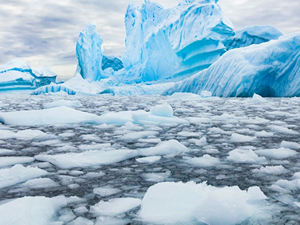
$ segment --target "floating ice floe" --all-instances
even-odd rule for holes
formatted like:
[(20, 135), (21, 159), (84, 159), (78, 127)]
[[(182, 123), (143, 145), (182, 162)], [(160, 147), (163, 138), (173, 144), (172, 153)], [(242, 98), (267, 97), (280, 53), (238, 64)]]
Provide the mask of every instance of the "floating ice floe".
[(252, 187), (247, 190), (249, 191), (243, 191), (236, 186), (219, 188), (207, 185), (206, 183), (197, 184), (193, 182), (185, 183), (170, 183), (159, 183), (149, 188), (142, 201), (141, 209), (139, 216), (143, 222), (153, 224), (199, 224), (230, 225), (238, 224), (252, 217), (259, 218), (260, 214), (265, 206), (264, 200), (267, 198), (261, 190), (257, 187)]
[(122, 214), (131, 210), (141, 205), (141, 201), (140, 199), (132, 198), (115, 198), (117, 199), (112, 199), (106, 202), (105, 201), (101, 201), (95, 205), (91, 206), (90, 213), (97, 216), (116, 216)]
[(239, 143), (248, 142), (252, 142), (256, 140), (256, 137), (247, 136), (235, 133), (231, 135), (230, 141), (233, 142)]
[(47, 171), (38, 168), (30, 167), (25, 167), (19, 164), (12, 167), (13, 168), (0, 169), (0, 188), (8, 187), (17, 184), (24, 182), (31, 179), (36, 178), (47, 175)]
[(280, 175), (288, 172), (287, 168), (286, 170), (282, 165), (278, 166), (272, 166), (260, 167), (262, 168), (251, 170), (254, 172), (252, 173), (264, 174), (262, 175), (269, 174), (276, 175)]
[(157, 146), (138, 150), (139, 154), (140, 155), (145, 156), (170, 155), (174, 156), (188, 151), (188, 148), (176, 140), (169, 140), (171, 141), (167, 141), (159, 143)]
[(248, 150), (244, 149), (236, 149), (229, 152), (229, 157), (228, 155), (227, 160), (232, 161), (238, 163), (251, 163), (249, 164), (256, 163), (262, 163), (266, 161), (266, 158), (264, 157), (259, 157), (253, 150), (249, 149)]
[(136, 157), (138, 155), (138, 151), (132, 150), (111, 150), (107, 151), (101, 150), (96, 151), (89, 151), (78, 153), (69, 153), (54, 155), (41, 155), (35, 156), (35, 159), (41, 161), (46, 161), (51, 163), (60, 168), (65, 169), (73, 168), (78, 167), (89, 167), (94, 166), (107, 165), (119, 162)]
[(279, 159), (284, 159), (292, 157), (298, 154), (297, 151), (286, 148), (280, 147), (282, 148), (277, 149), (273, 149), (257, 150), (254, 152), (257, 153), (259, 155), (264, 156), (268, 158)]
[(117, 188), (109, 187), (111, 186), (107, 186), (105, 187), (95, 188), (93, 189), (93, 193), (102, 196), (100, 197), (104, 197), (116, 194), (121, 192), (121, 190)]
[(219, 159), (206, 154), (202, 157), (194, 158), (188, 158), (188, 157), (184, 159), (184, 162), (190, 165), (197, 167), (212, 167), (217, 165), (221, 163)]
[[(43, 125), (68, 124), (109, 124), (124, 125), (129, 122), (136, 124), (144, 125), (179, 124), (189, 124), (186, 120), (173, 116), (173, 109), (171, 113), (169, 104), (164, 106), (156, 108), (154, 112), (147, 112), (142, 110), (134, 111), (109, 112), (100, 116), (93, 114), (77, 110), (64, 106), (40, 110), (17, 111), (15, 112), (0, 112), (0, 123), (12, 125), (22, 125), (26, 126)], [(12, 138), (14, 134), (9, 131), (0, 131)]]
[(19, 164), (23, 164), (30, 163), (34, 161), (34, 158), (32, 157), (0, 157), (0, 168), (3, 167)]
[(4, 204), (0, 205), (0, 224), (6, 225), (10, 224), (17, 225), (46, 225), (51, 223), (55, 221), (55, 215), (59, 210), (67, 205), (66, 197), (62, 196), (52, 198), (40, 197), (25, 197), (13, 200)]
[(142, 163), (149, 163), (149, 164), (157, 162), (161, 159), (161, 156), (151, 156), (147, 157), (144, 157), (136, 159), (137, 162)]

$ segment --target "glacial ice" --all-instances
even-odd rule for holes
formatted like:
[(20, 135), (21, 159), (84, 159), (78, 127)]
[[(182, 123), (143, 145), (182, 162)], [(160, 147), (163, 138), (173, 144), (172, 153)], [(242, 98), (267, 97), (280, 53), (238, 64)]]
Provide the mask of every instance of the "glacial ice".
[(197, 184), (193, 182), (185, 183), (160, 183), (150, 187), (142, 200), (141, 210), (139, 214), (140, 218), (145, 222), (153, 224), (198, 224), (202, 223), (206, 224), (225, 225), (239, 224), (251, 217), (259, 217), (260, 210), (266, 206), (265, 199), (268, 199), (258, 187), (250, 187), (246, 192), (237, 187), (229, 187), (217, 188), (203, 183)]
[(5, 167), (18, 164), (25, 164), (30, 163), (34, 161), (34, 158), (32, 157), (0, 157), (0, 168), (3, 167)]
[(227, 52), (215, 63), (206, 70), (175, 84), (173, 88), (169, 89), (164, 93), (170, 95), (176, 92), (189, 92), (198, 94), (205, 90), (212, 92), (212, 96), (229, 97), (252, 97), (255, 93), (265, 97), (285, 97), (300, 96), (300, 77), (298, 72), (300, 67), (299, 61), (300, 53), (300, 33), (294, 34), (286, 35), (281, 37), (277, 40), (273, 40), (269, 42), (257, 45), (253, 45), (243, 48), (235, 49)]

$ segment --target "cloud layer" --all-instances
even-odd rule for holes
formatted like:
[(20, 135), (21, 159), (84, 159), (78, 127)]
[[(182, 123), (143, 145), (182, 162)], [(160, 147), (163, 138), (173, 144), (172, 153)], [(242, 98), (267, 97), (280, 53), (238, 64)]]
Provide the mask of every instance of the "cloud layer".
[[(75, 47), (78, 35), (83, 28), (90, 22), (96, 24), (97, 28), (104, 40), (104, 49), (106, 54), (115, 54), (120, 55), (124, 52), (125, 29), (123, 21), (127, 6), (130, 0), (115, 0), (111, 1), (97, 0), (65, 0), (60, 2), (47, 0), (8, 0), (10, 1), (0, 1), (0, 65), (16, 58), (21, 58), (27, 61), (33, 66), (40, 66), (49, 65), (63, 79), (72, 77), (76, 68), (76, 60)], [(255, 25), (263, 25), (267, 24), (275, 26), (285, 33), (300, 31), (300, 13), (299, 15), (300, 3), (298, 0), (283, 1), (273, 0), (220, 0), (220, 4), (223, 8), (224, 12), (238, 29), (248, 26)], [(176, 5), (180, 1), (168, 0), (156, 0), (165, 7), (171, 7)], [(135, 0), (138, 5), (144, 0)]]

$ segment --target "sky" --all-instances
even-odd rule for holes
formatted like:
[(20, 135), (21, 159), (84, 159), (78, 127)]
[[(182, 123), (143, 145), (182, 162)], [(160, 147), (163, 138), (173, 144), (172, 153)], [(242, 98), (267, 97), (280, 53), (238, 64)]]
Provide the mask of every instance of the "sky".
[[(132, 1), (140, 5), (144, 0), (63, 0), (59, 1), (47, 0), (0, 0), (0, 65), (4, 64), (14, 59), (22, 59), (28, 61), (32, 67), (50, 66), (58, 75), (59, 79), (64, 80), (72, 77), (75, 73), (77, 62), (75, 49), (78, 36), (80, 32), (87, 24), (92, 23), (97, 26), (97, 30), (104, 39), (104, 54), (122, 55), (125, 48), (125, 34), (124, 17), (126, 10), (128, 4)], [(225, 15), (229, 18), (234, 25), (236, 30), (249, 26), (258, 25), (271, 25), (276, 27), (286, 34), (294, 32), (300, 31), (300, 0), (294, 0), (282, 1), (276, 0), (220, 0), (219, 2)], [(176, 6), (179, 2), (179, 0), (153, 0), (166, 8)]]

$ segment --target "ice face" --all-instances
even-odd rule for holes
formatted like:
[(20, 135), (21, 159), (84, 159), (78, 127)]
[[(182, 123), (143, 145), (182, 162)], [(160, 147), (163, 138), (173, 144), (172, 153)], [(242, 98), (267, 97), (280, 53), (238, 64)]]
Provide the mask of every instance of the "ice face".
[(300, 77), (298, 71), (300, 67), (299, 61), (300, 39), (300, 33), (283, 36), (277, 40), (270, 41), (270, 42), (229, 51), (220, 58), (216, 63), (206, 70), (177, 84), (172, 88), (165, 92), (172, 95), (175, 92), (185, 92), (200, 93), (204, 90), (212, 92), (213, 96), (232, 97), (252, 97), (255, 93), (265, 97), (283, 97), (300, 96)]
[(97, 33), (95, 25), (89, 24), (85, 28), (80, 34), (77, 43), (76, 47), (76, 51), (78, 63), (77, 73), (81, 74), (81, 76), (89, 81), (95, 81), (99, 80), (103, 78), (102, 69), (102, 60), (103, 56), (102, 45), (103, 41), (99, 33)]

